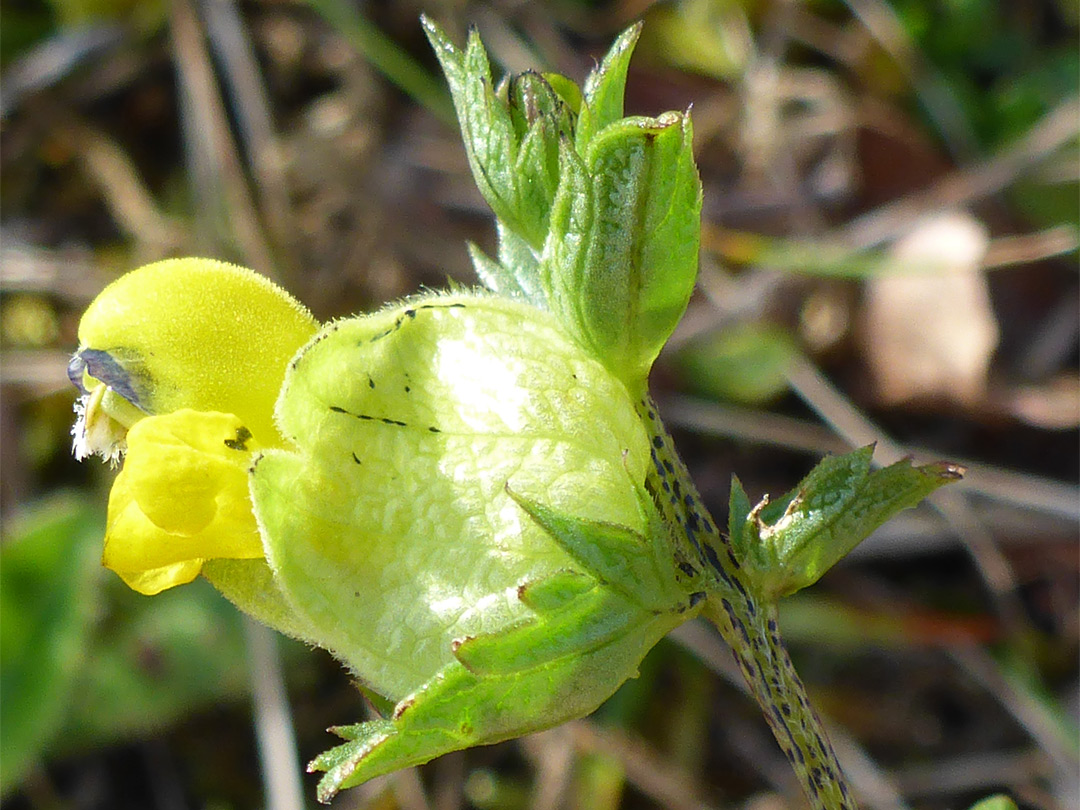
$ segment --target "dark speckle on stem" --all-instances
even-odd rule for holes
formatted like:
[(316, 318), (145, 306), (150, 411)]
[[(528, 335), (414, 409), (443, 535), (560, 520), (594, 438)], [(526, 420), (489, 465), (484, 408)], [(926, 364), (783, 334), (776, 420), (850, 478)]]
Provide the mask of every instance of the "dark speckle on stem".
[(638, 412), (651, 436), (652, 465), (646, 484), (667, 525), (680, 530), (675, 535), (676, 553), (699, 563), (708, 585), (705, 611), (732, 648), (744, 676), (765, 715), (782, 751), (793, 765), (813, 810), (855, 810), (835, 755), (786, 652), (775, 621), (775, 604), (760, 600), (727, 537), (718, 531), (649, 400), (642, 400)]

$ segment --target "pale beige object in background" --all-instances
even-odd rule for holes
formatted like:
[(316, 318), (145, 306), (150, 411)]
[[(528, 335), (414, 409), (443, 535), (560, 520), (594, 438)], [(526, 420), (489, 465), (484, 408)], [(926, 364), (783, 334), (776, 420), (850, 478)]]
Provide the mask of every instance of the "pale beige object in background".
[(990, 360), (1000, 338), (985, 275), (979, 270), (990, 240), (985, 226), (965, 212), (953, 211), (927, 216), (893, 246), (893, 270), (867, 282), (862, 320), (863, 348), (881, 401), (888, 405), (918, 398), (948, 398), (962, 405), (974, 405), (985, 397)]

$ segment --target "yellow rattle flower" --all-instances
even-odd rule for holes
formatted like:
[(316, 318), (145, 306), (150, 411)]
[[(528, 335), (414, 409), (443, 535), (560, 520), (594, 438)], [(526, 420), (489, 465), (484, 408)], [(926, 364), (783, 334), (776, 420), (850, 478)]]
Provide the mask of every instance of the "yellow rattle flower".
[(110, 496), (103, 562), (140, 593), (151, 594), (195, 579), (208, 559), (262, 559), (262, 544), (251, 508), (247, 472), (254, 450), (284, 444), (273, 419), (273, 409), (290, 358), (317, 330), (317, 323), (303, 306), (263, 276), (236, 266), (205, 259), (181, 259), (153, 263), (121, 277), (96, 298), (79, 323), (80, 346), (69, 367), (69, 375), (84, 393), (75, 407), (79, 416), (73, 431), (75, 456), (100, 455), (111, 461), (126, 457)]

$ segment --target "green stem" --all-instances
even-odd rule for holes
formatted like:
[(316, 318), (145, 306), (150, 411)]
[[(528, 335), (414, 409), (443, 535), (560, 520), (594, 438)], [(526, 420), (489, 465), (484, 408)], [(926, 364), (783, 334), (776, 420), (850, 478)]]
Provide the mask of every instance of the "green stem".
[(827, 735), (792, 664), (777, 628), (777, 604), (763, 600), (735, 555), (727, 538), (721, 533), (702, 502), (685, 465), (681, 461), (651, 399), (641, 398), (638, 411), (651, 436), (653, 468), (646, 484), (666, 521), (676, 531), (676, 556), (692, 560), (709, 586), (704, 613), (715, 625), (731, 647), (742, 672), (780, 746), (799, 779), (805, 795), (814, 810), (854, 810), (857, 806)]

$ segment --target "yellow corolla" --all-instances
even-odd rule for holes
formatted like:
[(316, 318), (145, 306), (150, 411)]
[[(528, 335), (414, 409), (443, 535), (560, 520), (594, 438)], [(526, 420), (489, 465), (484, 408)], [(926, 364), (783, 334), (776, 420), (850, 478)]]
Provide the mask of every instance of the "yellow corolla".
[(247, 472), (255, 449), (284, 443), (273, 420), (274, 405), (290, 359), (318, 328), (312, 316), (288, 294), (255, 272), (206, 259), (183, 259), (154, 263), (127, 274), (106, 288), (88, 308), (79, 326), (80, 347), (68, 369), (72, 380), (83, 390), (74, 431), (76, 456), (98, 454), (112, 461), (124, 456), (124, 465), (111, 490), (103, 562), (139, 593), (152, 594), (196, 578), (205, 560), (262, 558), (262, 545), (251, 509)]

